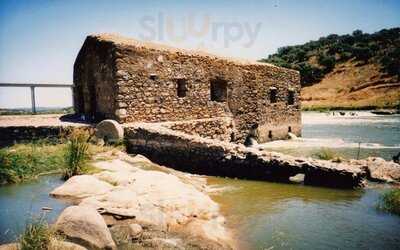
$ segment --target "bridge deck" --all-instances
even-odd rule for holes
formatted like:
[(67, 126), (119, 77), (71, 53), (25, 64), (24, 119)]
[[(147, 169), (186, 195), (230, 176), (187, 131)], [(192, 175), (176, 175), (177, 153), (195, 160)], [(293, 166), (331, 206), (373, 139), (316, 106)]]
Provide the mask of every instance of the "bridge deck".
[(72, 126), (86, 126), (90, 125), (81, 121), (63, 121), (59, 119), (64, 114), (48, 114), (46, 115), (0, 115), (0, 127), (42, 127), (55, 126), (59, 127)]

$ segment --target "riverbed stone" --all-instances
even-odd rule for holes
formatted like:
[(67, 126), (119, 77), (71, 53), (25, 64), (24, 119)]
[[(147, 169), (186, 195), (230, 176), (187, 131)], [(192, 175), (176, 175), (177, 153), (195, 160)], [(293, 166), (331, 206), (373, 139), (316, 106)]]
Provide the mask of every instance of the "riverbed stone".
[(218, 215), (218, 205), (214, 202), (205, 194), (199, 191), (192, 186), (184, 183), (177, 177), (173, 175), (157, 171), (149, 171), (139, 170), (133, 173), (130, 173), (131, 183), (118, 186), (113, 190), (103, 195), (89, 197), (83, 200), (80, 205), (91, 206), (97, 209), (103, 209), (106, 213), (118, 215), (125, 217), (133, 217), (142, 222), (157, 225), (163, 228), (180, 224), (184, 224), (194, 217), (198, 218), (209, 219)]
[(68, 238), (73, 241), (75, 241), (87, 246), (92, 249), (117, 249), (115, 244), (104, 220), (100, 214), (94, 209), (90, 207), (84, 206), (70, 206), (63, 211), (58, 218), (55, 224), (55, 229), (63, 234)]
[(19, 249), (19, 244), (17, 243), (8, 243), (10, 244), (6, 244), (0, 245), (0, 250), (19, 250), (20, 248)]
[(91, 196), (104, 194), (114, 188), (114, 186), (106, 182), (102, 181), (95, 177), (91, 175), (77, 175), (79, 176), (74, 176), (69, 179), (62, 185), (51, 191), (50, 195), (61, 198), (80, 199)]
[(377, 157), (370, 157), (365, 160), (361, 161), (361, 164), (365, 164), (366, 166), (367, 171), (369, 174), (369, 178), (372, 180), (391, 183), (397, 182), (398, 184), (400, 181), (400, 164), (398, 164), (392, 161), (388, 162), (381, 158)]
[(129, 232), (132, 237), (136, 237), (137, 236), (141, 233), (142, 233), (143, 229), (139, 224), (133, 223), (129, 225)]
[(86, 250), (88, 249), (82, 246), (71, 242), (54, 239), (51, 242), (50, 240), (49, 249), (47, 250)]
[[(184, 249), (188, 248), (213, 249), (231, 249), (230, 236), (228, 232), (224, 235), (220, 229), (224, 227), (224, 220), (216, 219), (221, 217), (218, 206), (206, 193), (204, 178), (176, 171), (153, 163), (143, 156), (132, 157), (125, 153), (120, 153), (112, 155), (118, 159), (96, 162), (97, 166), (102, 172), (92, 175), (98, 182), (109, 184), (101, 193), (89, 193), (90, 188), (76, 185), (77, 189), (83, 189), (84, 193), (73, 193), (73, 197), (83, 197), (77, 201), (82, 209), (90, 208), (103, 218), (103, 226), (109, 227), (116, 243), (128, 244), (132, 243), (134, 247), (152, 246), (159, 247), (167, 246), (163, 243), (173, 240), (180, 243), (175, 248)], [(188, 229), (199, 230), (194, 226), (186, 227), (195, 223), (200, 227), (211, 221), (214, 230), (209, 230), (209, 235), (203, 233), (199, 234)], [(77, 180), (79, 184), (91, 185), (91, 181), (81, 182)], [(67, 194), (72, 197), (70, 189)], [(217, 246), (219, 247), (206, 248), (210, 246)]]
[[(48, 250), (86, 250), (88, 249), (84, 247), (74, 243), (56, 239), (51, 239), (51, 240), (48, 246)], [(0, 245), (0, 250), (17, 250), (21, 249), (21, 247), (19, 243), (10, 243), (8, 244)]]

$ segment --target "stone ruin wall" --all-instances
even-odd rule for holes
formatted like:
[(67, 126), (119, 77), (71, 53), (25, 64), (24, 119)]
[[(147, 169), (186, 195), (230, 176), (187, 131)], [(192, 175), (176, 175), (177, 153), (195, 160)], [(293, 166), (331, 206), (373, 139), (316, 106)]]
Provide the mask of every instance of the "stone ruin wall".
[(273, 152), (268, 152), (238, 144), (207, 139), (168, 129), (157, 124), (145, 124), (141, 123), (124, 129), (127, 140), (127, 152), (135, 154), (142, 154), (158, 164), (163, 165), (187, 172), (197, 174), (269, 181), (288, 182), (290, 177), (300, 173), (304, 174), (304, 184), (309, 185), (324, 186), (340, 188), (350, 188), (362, 186), (367, 175), (368, 164), (364, 161), (357, 161), (352, 164), (345, 162), (341, 163), (312, 159), (299, 158)]
[(115, 80), (115, 63), (114, 45), (108, 42), (98, 42), (94, 37), (88, 37), (79, 53), (74, 65), (74, 93), (75, 113), (84, 113), (89, 119), (96, 117), (99, 119), (107, 118), (114, 119), (119, 119), (115, 114), (116, 107), (115, 106), (116, 102), (117, 88)]
[(203, 137), (203, 138), (216, 139), (223, 141), (227, 141), (227, 142), (231, 141), (231, 136), (234, 131), (233, 126), (232, 120), (228, 116), (223, 118), (218, 118), (204, 119), (184, 121), (168, 122), (160, 123), (162, 126), (176, 131), (180, 131), (190, 135), (197, 135)]
[[(88, 42), (85, 62), (76, 64), (76, 80), (84, 86), (93, 73), (95, 77), (96, 93), (104, 93), (97, 100), (98, 104), (97, 111), (105, 110), (102, 114), (107, 118), (115, 119), (121, 123), (136, 122), (152, 122), (183, 121), (214, 118), (231, 119), (231, 127), (214, 123), (207, 125), (195, 122), (191, 125), (178, 124), (173, 127), (182, 131), (195, 133), (212, 139), (212, 134), (220, 134), (219, 139), (230, 140), (243, 143), (249, 134), (257, 134), (259, 142), (277, 139), (286, 139), (289, 127), (293, 133), (300, 135), (301, 131), (300, 103), (299, 98), (300, 88), (298, 72), (268, 65), (236, 63), (228, 60), (192, 54), (125, 45), (103, 40), (101, 41), (91, 41), (91, 46)], [(227, 102), (210, 101), (210, 84), (211, 80), (224, 80), (227, 84)], [(177, 92), (178, 79), (183, 79), (186, 83), (186, 97), (178, 97)], [(271, 86), (277, 89), (277, 102), (271, 105), (268, 95)], [(288, 105), (287, 101), (289, 88), (294, 91), (294, 105)], [(105, 56), (90, 47), (101, 48), (107, 48), (109, 55)], [(89, 95), (87, 87), (83, 87), (84, 96)], [(224, 133), (218, 132), (225, 127), (229, 130)], [(254, 131), (255, 123), (259, 127)]]

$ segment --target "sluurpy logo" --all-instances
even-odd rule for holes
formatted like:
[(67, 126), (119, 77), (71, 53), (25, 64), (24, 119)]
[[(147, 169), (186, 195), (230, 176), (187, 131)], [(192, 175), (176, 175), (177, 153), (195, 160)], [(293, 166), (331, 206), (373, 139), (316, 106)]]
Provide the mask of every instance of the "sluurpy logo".
[(222, 43), (224, 48), (230, 47), (234, 42), (245, 48), (249, 48), (253, 45), (261, 29), (262, 23), (260, 22), (255, 23), (230, 21), (213, 21), (212, 15), (204, 14), (205, 15), (188, 14), (180, 18), (160, 12), (155, 16), (144, 16), (138, 21), (142, 30), (139, 35), (141, 39), (149, 41), (153, 40), (164, 41), (170, 41), (176, 43), (181, 43), (193, 39), (200, 44), (198, 46), (203, 46), (207, 43)]

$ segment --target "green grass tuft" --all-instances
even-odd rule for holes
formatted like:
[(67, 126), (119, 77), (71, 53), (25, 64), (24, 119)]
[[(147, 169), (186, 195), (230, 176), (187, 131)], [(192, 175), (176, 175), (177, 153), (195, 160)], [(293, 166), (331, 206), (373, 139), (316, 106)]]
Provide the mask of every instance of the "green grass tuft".
[(70, 134), (65, 151), (65, 164), (66, 162), (64, 173), (64, 179), (67, 179), (75, 175), (78, 175), (84, 173), (87, 167), (87, 163), (90, 158), (89, 148), (90, 144), (89, 143), (91, 136), (87, 131), (81, 130), (76, 130)]
[(334, 160), (336, 162), (340, 162), (341, 160), (339, 156), (335, 152), (328, 148), (321, 148), (319, 151), (315, 152), (312, 156), (315, 158), (323, 160)]
[(43, 218), (37, 219), (34, 218), (32, 222), (27, 224), (24, 231), (19, 238), (20, 249), (23, 250), (43, 249), (47, 249), (52, 239), (56, 237), (55, 233), (49, 226)]
[(400, 189), (392, 189), (382, 194), (379, 201), (378, 205), (378, 209), (388, 212), (394, 213), (395, 214), (400, 215)]

